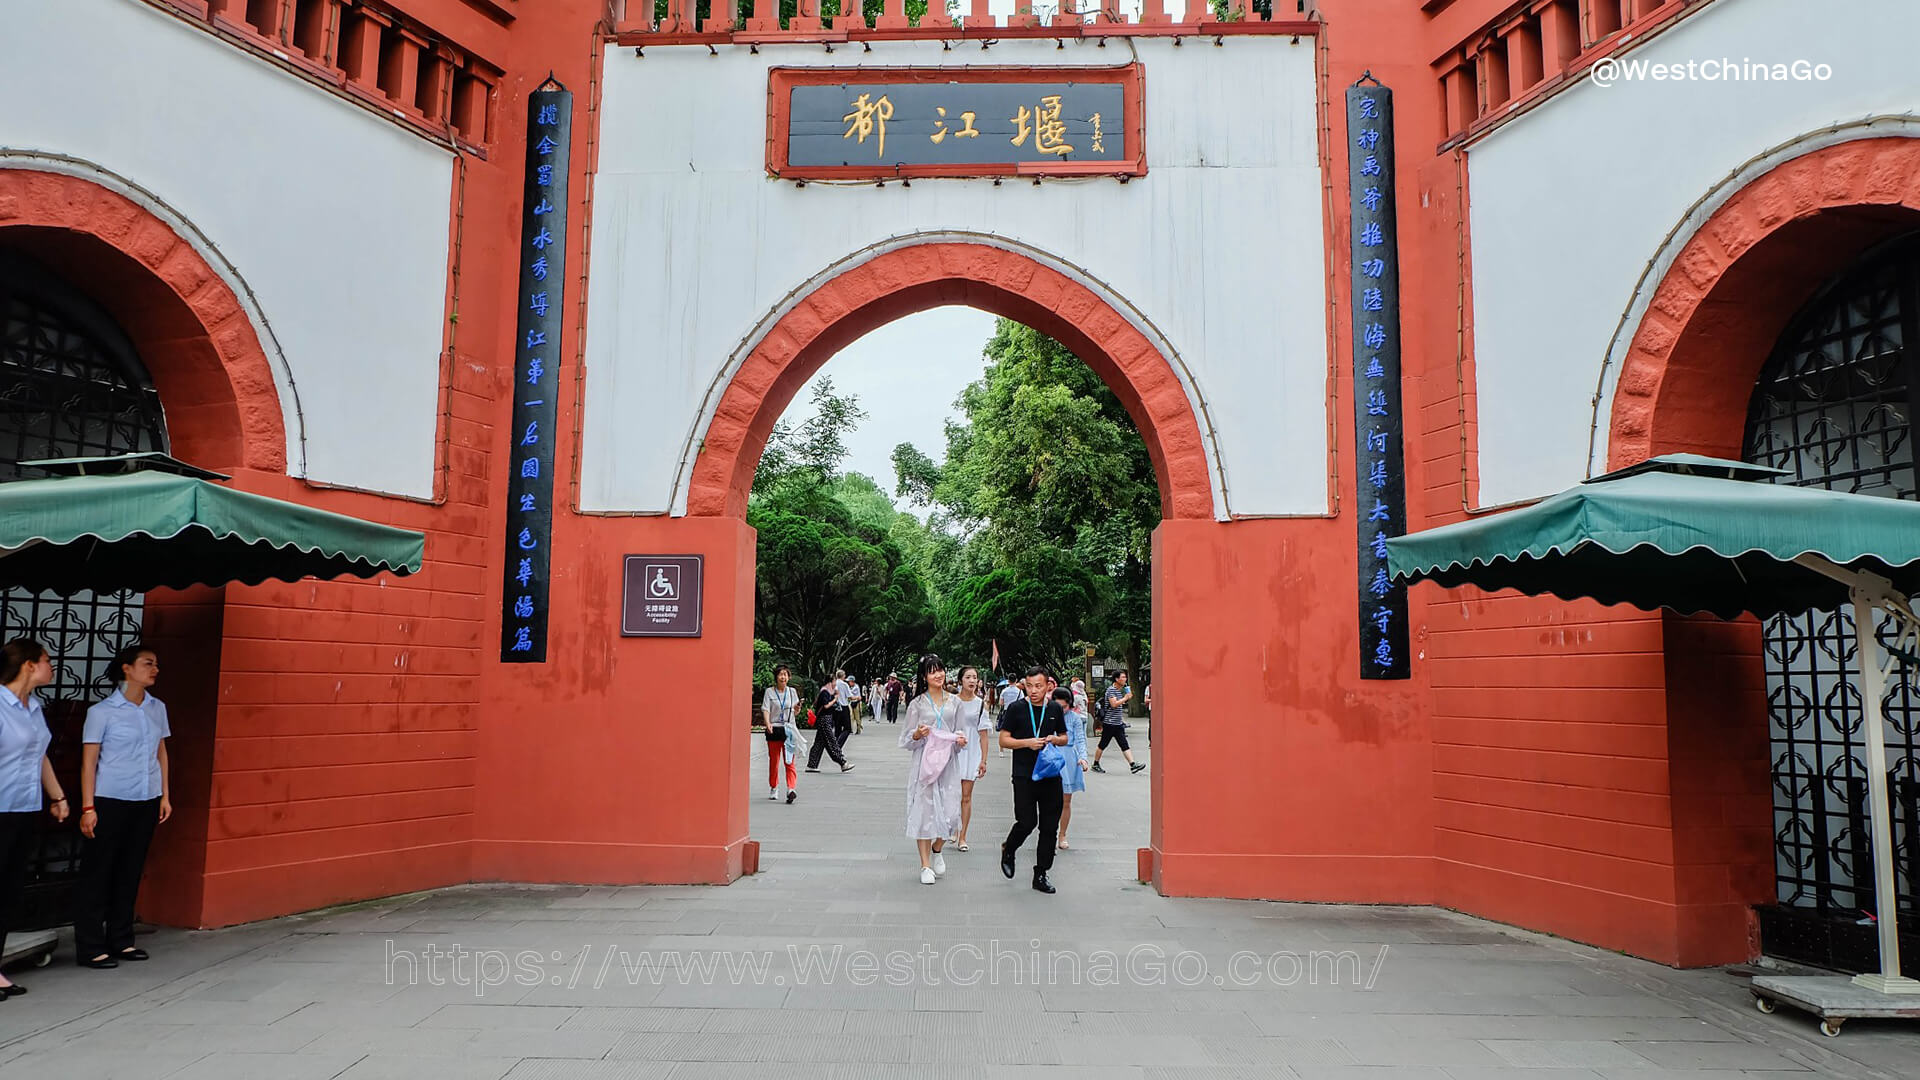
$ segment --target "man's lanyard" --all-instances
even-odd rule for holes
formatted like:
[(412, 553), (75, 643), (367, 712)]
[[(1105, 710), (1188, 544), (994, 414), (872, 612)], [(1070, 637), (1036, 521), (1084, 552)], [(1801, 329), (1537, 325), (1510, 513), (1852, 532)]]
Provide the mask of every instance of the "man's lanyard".
[[(1040, 724), (1039, 720), (1035, 717), (1033, 704), (1029, 699), (1027, 703), (1029, 707), (1030, 722), (1033, 732), (1033, 738), (1040, 738), (1039, 728)], [(1042, 706), (1040, 715), (1044, 717), (1044, 706)]]

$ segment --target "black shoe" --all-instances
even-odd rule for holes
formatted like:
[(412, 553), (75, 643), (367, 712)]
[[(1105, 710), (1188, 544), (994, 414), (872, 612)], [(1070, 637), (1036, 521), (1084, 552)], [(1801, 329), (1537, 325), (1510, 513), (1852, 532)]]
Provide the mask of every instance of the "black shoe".
[(1131, 763), (1130, 768), (1132, 773), (1136, 774), (1145, 770), (1146, 766), (1141, 763)]
[(791, 805), (797, 798), (797, 791), (789, 790), (786, 797), (786, 802)]
[(118, 960), (127, 961), (144, 961), (149, 958), (149, 954), (140, 948), (130, 947), (119, 951), (115, 956)]
[(104, 955), (97, 958), (80, 958), (76, 961), (80, 966), (95, 969), (110, 969), (119, 967), (119, 962), (110, 956)]
[(1047, 874), (1043, 871), (1036, 870), (1033, 877), (1032, 888), (1036, 891), (1048, 894), (1053, 894), (1057, 892), (1048, 879)]
[(17, 983), (14, 983), (4, 987), (0, 987), (0, 1000), (5, 1000), (6, 998), (22, 996), (28, 993), (28, 989), (24, 986)]
[(1105, 770), (1099, 762), (1094, 762), (1090, 767), (1091, 771), (1098, 773), (1105, 773)]
[(1003, 846), (1001, 862), (1001, 868), (1005, 877), (1011, 879), (1016, 875), (1016, 854)]

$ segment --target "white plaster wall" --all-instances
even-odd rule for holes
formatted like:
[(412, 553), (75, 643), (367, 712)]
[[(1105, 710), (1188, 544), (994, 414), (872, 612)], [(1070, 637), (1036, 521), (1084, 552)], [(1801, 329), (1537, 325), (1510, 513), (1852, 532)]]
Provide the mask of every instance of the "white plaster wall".
[(873, 51), (795, 47), (663, 49), (607, 51), (592, 237), (581, 504), (590, 511), (684, 512), (687, 465), (725, 380), (783, 298), (843, 258), (895, 237), (919, 233), (987, 233), (1085, 271), (1096, 290), (1133, 307), (1174, 352), (1214, 455), (1218, 515), (1321, 514), (1327, 512), (1325, 249), (1312, 39), (1228, 38), (1224, 47), (1176, 47), (1164, 39), (1138, 42), (1145, 78), (1147, 176), (1122, 185), (1110, 178), (1069, 182), (915, 180), (910, 188), (779, 183), (765, 177), (767, 69), (774, 66), (1111, 66), (1131, 59), (1128, 45), (1010, 40), (944, 52), (938, 42), (873, 42)]
[[(454, 163), (450, 153), (136, 0), (0, 0), (0, 152), (21, 161), (53, 155), (80, 160), (145, 190), (135, 196), (184, 221), (210, 264), (236, 278), (276, 373), (289, 442), (289, 472), (320, 481), (409, 496), (431, 496)], [(87, 165), (63, 166), (85, 176)]]
[[(1920, 36), (1920, 5), (1908, 0), (1855, 0), (1815, 12), (1797, 0), (1719, 0), (1622, 59), (1683, 65), (1690, 60), (1826, 63), (1833, 69), (1828, 82), (1620, 81), (1606, 88), (1586, 81), (1471, 146), (1469, 156), (1481, 502), (1489, 506), (1542, 496), (1604, 471), (1614, 379), (1646, 301), (1685, 240), (1738, 183), (1728, 178), (1752, 158), (1840, 123), (1875, 115), (1910, 113), (1920, 104), (1920, 68), (1912, 57)], [(1901, 133), (1902, 125), (1883, 123), (1851, 135)], [(1818, 136), (1775, 157), (1792, 157), (1833, 136)], [(1712, 192), (1715, 198), (1689, 218), (1689, 207)], [(1675, 226), (1685, 226), (1663, 255), (1663, 244)], [(1747, 168), (1740, 180), (1762, 172), (1770, 161)]]

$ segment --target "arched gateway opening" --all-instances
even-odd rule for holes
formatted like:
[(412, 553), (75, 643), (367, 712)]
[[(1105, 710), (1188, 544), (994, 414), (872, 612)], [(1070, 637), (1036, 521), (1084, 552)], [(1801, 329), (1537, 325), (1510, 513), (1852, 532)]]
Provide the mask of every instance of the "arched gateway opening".
[[(688, 516), (744, 518), (755, 471), (773, 428), (799, 389), (844, 346), (888, 322), (931, 308), (960, 304), (1025, 324), (1066, 345), (1114, 391), (1139, 429), (1154, 467), (1165, 519), (1208, 520), (1214, 516), (1216, 494), (1200, 410), (1189, 397), (1190, 386), (1124, 301), (1103, 294), (1096, 282), (1031, 253), (987, 242), (939, 240), (863, 253), (836, 266), (777, 314), (724, 382), (690, 473), (686, 499)], [(1157, 823), (1164, 782), (1156, 769), (1151, 780), (1153, 820)], [(1152, 569), (1157, 608), (1165, 571), (1157, 558)], [(977, 798), (998, 797), (1001, 786), (987, 785)], [(757, 846), (745, 858), (749, 869), (757, 863)], [(1143, 832), (1136, 840), (1143, 850), (1151, 838)]]
[[(1787, 470), (1781, 482), (1914, 499), (1912, 455), (1920, 349), (1920, 195), (1909, 182), (1920, 168), (1920, 138), (1850, 140), (1793, 156), (1739, 185), (1692, 235), (1681, 238), (1631, 343), (1612, 406), (1607, 460), (1614, 469), (1653, 454), (1686, 451), (1749, 460)], [(1699, 907), (1680, 953), (1683, 964), (1744, 960), (1754, 941), (1768, 954), (1859, 972), (1875, 966), (1870, 889), (1854, 888), (1872, 857), (1865, 829), (1867, 779), (1860, 748), (1861, 704), (1852, 671), (1849, 609), (1755, 622), (1665, 617), (1675, 848), (1686, 853)], [(1896, 869), (1903, 901), (1911, 898), (1919, 831), (1911, 679), (1895, 678), (1886, 701)]]
[(1110, 385), (1138, 426), (1154, 462), (1166, 518), (1205, 519), (1214, 516), (1215, 490), (1198, 405), (1190, 399), (1187, 382), (1121, 300), (1104, 296), (1088, 280), (1042, 262), (1036, 255), (988, 243), (947, 241), (892, 248), (847, 260), (780, 314), (731, 373), (713, 407), (687, 489), (687, 513), (692, 516), (743, 516), (755, 467), (773, 426), (800, 387), (843, 346), (893, 319), (943, 305), (966, 305), (1029, 325), (1066, 345)]
[[(236, 290), (214, 267), (219, 255), (196, 244), (178, 215), (115, 177), (84, 163), (61, 159), (0, 168), (0, 383), (0, 481), (43, 475), (20, 461), (161, 450), (200, 466), (237, 475), (277, 476), (287, 469), (287, 432), (272, 367)], [(57, 682), (44, 693), (54, 737), (51, 754), (70, 791), (77, 791), (81, 724), (87, 707), (112, 689), (109, 659), (117, 648), (139, 639), (161, 650), (169, 671), (158, 688), (172, 706), (175, 728), (169, 752), (175, 817), (156, 837), (139, 908), (142, 919), (168, 925), (202, 926), (216, 705), (219, 697), (223, 588), (70, 595), (11, 589), (0, 596), (0, 627), (6, 638), (32, 634), (57, 657)], [(79, 842), (75, 820), (44, 827), (21, 928), (62, 925), (71, 918), (70, 892)]]

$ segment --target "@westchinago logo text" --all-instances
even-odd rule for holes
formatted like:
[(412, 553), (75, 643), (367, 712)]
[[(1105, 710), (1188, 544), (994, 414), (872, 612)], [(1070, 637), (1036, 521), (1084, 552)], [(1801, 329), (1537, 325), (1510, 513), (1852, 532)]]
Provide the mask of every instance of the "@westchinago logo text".
[(1829, 64), (1800, 59), (1782, 62), (1764, 62), (1746, 58), (1720, 58), (1694, 59), (1683, 62), (1657, 62), (1635, 58), (1603, 57), (1589, 69), (1591, 80), (1598, 86), (1609, 87), (1620, 82), (1692, 82), (1715, 83), (1822, 82), (1832, 80), (1833, 70)]

